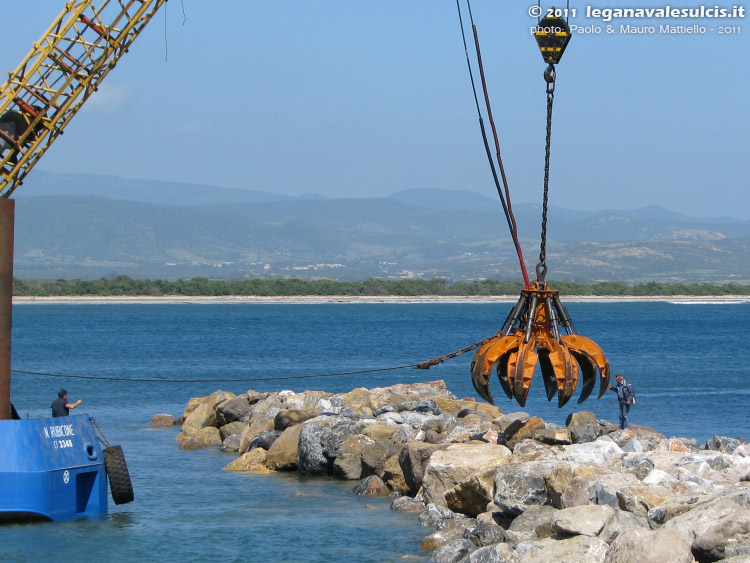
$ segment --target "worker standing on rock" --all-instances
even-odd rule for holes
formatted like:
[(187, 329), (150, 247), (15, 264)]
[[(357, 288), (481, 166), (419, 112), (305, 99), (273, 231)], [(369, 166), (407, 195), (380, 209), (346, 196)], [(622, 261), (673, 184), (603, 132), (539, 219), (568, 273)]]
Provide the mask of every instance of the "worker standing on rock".
[(628, 428), (629, 424), (628, 418), (630, 406), (635, 403), (635, 395), (631, 384), (627, 383), (622, 374), (618, 374), (615, 378), (617, 385), (616, 387), (609, 385), (609, 389), (617, 393), (620, 411), (620, 429), (624, 430)]

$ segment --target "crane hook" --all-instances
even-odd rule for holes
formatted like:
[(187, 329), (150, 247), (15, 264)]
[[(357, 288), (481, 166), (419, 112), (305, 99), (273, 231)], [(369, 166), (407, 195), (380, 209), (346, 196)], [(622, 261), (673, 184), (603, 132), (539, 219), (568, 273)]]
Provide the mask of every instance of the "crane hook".
[(547, 88), (546, 92), (549, 94), (554, 93), (555, 88), (556, 70), (553, 64), (549, 64), (544, 73), (544, 78), (547, 84)]

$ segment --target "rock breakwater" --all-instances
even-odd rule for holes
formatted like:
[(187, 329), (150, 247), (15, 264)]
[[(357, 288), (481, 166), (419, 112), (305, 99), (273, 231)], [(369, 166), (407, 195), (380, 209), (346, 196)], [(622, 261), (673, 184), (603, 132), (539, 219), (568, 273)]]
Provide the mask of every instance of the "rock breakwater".
[[(505, 413), (495, 406), (453, 396), (442, 381), (333, 393), (319, 391), (262, 393), (251, 391), (238, 395), (223, 391), (190, 400), (179, 422), (183, 426), (177, 438), (182, 449), (216, 447), (239, 456), (224, 469), (260, 473), (295, 471), (309, 475), (331, 475), (356, 482), (353, 492), (363, 495), (393, 495), (392, 510), (415, 512), (420, 524), (433, 530), (421, 544), (432, 562), (488, 563), (493, 562), (541, 563), (550, 561), (625, 562), (750, 561), (750, 446), (740, 439), (716, 436), (702, 445), (691, 439), (669, 438), (644, 425), (624, 430), (585, 411), (570, 415), (564, 428), (523, 412)], [(151, 424), (163, 425), (176, 423), (170, 415), (156, 415)]]

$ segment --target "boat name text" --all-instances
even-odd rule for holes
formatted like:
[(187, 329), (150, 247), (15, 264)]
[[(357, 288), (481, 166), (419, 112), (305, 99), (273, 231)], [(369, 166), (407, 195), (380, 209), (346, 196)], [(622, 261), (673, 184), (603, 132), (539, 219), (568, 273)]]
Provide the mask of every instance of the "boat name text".
[(58, 425), (54, 426), (44, 427), (44, 433), (46, 438), (57, 438), (71, 436), (75, 436), (72, 424), (68, 424), (64, 425)]

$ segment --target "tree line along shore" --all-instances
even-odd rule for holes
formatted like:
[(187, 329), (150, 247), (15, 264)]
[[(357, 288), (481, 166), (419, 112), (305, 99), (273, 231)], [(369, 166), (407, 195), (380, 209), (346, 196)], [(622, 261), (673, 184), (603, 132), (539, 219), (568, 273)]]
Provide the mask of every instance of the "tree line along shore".
[[(476, 296), (517, 295), (523, 287), (522, 282), (494, 280), (463, 281), (451, 282), (445, 279), (430, 279), (342, 281), (327, 279), (306, 280), (300, 279), (269, 279), (215, 280), (202, 277), (173, 280), (135, 280), (124, 274), (110, 279), (84, 280), (79, 279), (47, 281), (13, 279), (13, 295), (20, 297), (95, 296), (331, 296)], [(586, 283), (559, 281), (549, 281), (549, 286), (568, 296), (628, 296), (637, 297), (660, 296), (707, 296), (750, 295), (750, 285), (695, 283), (664, 283), (652, 281), (641, 283), (608, 282)]]

